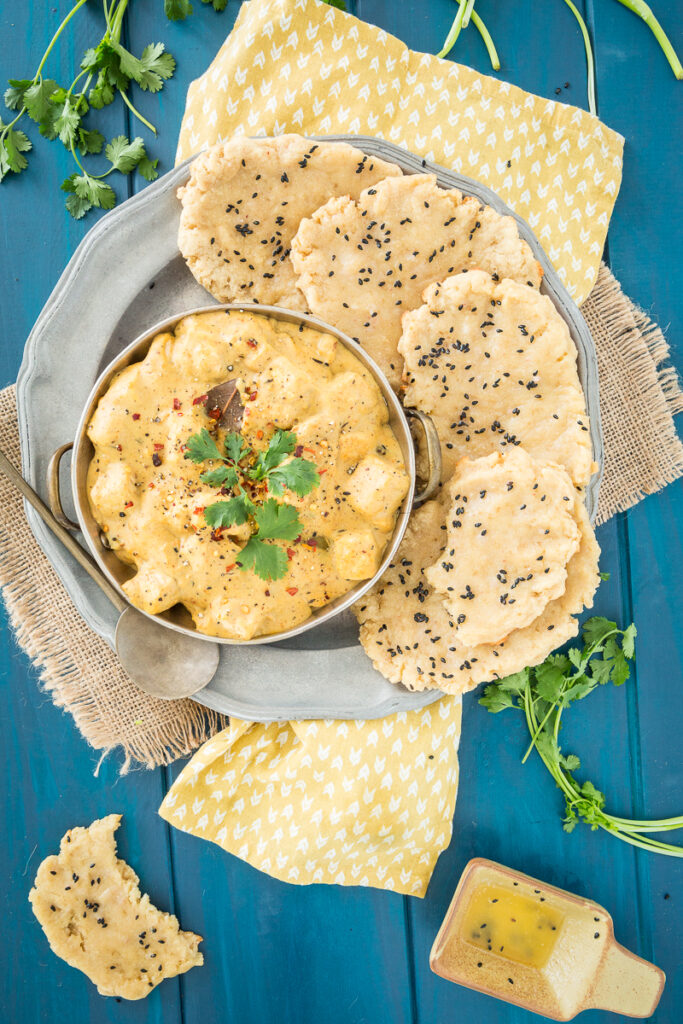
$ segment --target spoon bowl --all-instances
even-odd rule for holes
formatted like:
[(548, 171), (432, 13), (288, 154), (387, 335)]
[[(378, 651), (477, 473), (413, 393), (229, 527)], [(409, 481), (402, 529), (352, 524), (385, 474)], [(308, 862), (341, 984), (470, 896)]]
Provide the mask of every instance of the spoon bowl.
[(194, 638), (186, 634), (168, 631), (129, 605), (123, 611), (117, 623), (115, 635), (116, 652), (123, 668), (137, 686), (152, 696), (163, 699), (179, 699), (191, 696), (206, 686), (216, 673), (219, 661), (219, 648), (217, 644)]

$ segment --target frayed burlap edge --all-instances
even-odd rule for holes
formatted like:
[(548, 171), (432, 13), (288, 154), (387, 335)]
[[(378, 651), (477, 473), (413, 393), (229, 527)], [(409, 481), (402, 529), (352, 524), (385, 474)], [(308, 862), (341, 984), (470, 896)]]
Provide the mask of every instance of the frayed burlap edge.
[(606, 265), (602, 264), (596, 285), (581, 309), (594, 338), (598, 359), (601, 411), (605, 453), (605, 461), (596, 522), (600, 525), (619, 512), (624, 512), (648, 495), (683, 476), (683, 444), (677, 434), (673, 416), (683, 411), (683, 394), (676, 371), (669, 363), (669, 347), (660, 328), (624, 294), (619, 284)]
[[(0, 584), (15, 639), (37, 668), (40, 682), (57, 706), (68, 711), (85, 740), (104, 755), (121, 747), (124, 774), (134, 762), (150, 768), (171, 762), (190, 753), (227, 723), (223, 717), (190, 700), (169, 703), (152, 698), (138, 690), (119, 666), (118, 659), (103, 639), (91, 632), (74, 607), (62, 583), (35, 540), (26, 519), (22, 499), (5, 479), (0, 477)], [(17, 466), (21, 465), (16, 413), (15, 390), (13, 386), (0, 391), (0, 433), (3, 450)]]
[[(56, 573), (36, 543), (25, 516), (21, 498), (4, 479), (0, 477), (0, 582), (16, 640), (36, 665), (42, 686), (49, 692), (55, 704), (70, 713), (85, 740), (104, 754), (121, 747), (124, 773), (134, 761), (149, 768), (168, 763), (192, 751), (226, 724), (225, 718), (189, 700), (170, 703), (148, 697), (133, 686), (105, 641), (91, 632), (74, 607)], [(668, 363), (669, 350), (661, 330), (625, 296), (611, 272), (603, 265), (593, 292), (582, 309), (597, 346), (606, 457), (598, 513), (599, 524), (683, 475), (683, 446), (676, 433), (673, 416), (683, 410), (683, 395), (674, 369)], [(20, 458), (14, 386), (0, 392), (0, 434), (4, 451), (19, 466)]]

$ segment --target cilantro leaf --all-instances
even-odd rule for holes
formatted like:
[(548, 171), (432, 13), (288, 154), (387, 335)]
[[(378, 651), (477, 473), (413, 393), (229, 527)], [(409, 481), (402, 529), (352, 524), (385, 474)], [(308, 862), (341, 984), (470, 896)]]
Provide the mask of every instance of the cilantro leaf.
[(57, 83), (50, 79), (41, 79), (33, 83), (24, 91), (23, 104), (26, 108), (28, 116), (37, 123), (43, 122), (50, 112), (51, 98), (58, 88)]
[(302, 526), (297, 509), (290, 505), (279, 503), (272, 498), (265, 501), (263, 505), (255, 509), (254, 517), (258, 526), (258, 539), (273, 539), (294, 540), (301, 532)]
[(190, 0), (164, 0), (164, 10), (167, 17), (171, 21), (183, 20), (194, 11)]
[(113, 139), (105, 148), (105, 155), (112, 164), (113, 168), (125, 174), (130, 173), (145, 155), (145, 147), (142, 138), (136, 137), (130, 143), (126, 136), (121, 135)]
[(151, 160), (148, 156), (144, 156), (137, 165), (138, 172), (149, 182), (154, 181), (158, 176), (157, 166), (158, 164), (158, 159)]
[(211, 3), (215, 11), (219, 12), (224, 10), (227, 5), (227, 0), (202, 0), (202, 3), (207, 4)]
[(24, 105), (24, 96), (26, 91), (32, 84), (34, 80), (23, 80), (9, 79), (9, 85), (4, 94), (4, 102), (7, 107), (12, 110), (20, 110)]
[(282, 493), (282, 487), (286, 486), (300, 497), (304, 497), (315, 487), (320, 483), (320, 477), (314, 463), (308, 460), (300, 458), (295, 458), (268, 474), (269, 489), (278, 496)]
[(54, 128), (61, 141), (68, 148), (75, 144), (77, 139), (77, 131), (81, 118), (72, 97), (67, 97), (64, 101), (60, 111), (54, 122)]
[(261, 479), (282, 463), (294, 450), (296, 446), (296, 438), (293, 432), (277, 429), (270, 439), (266, 450), (258, 455), (256, 462), (250, 473), (251, 479)]
[(587, 646), (596, 646), (601, 645), (607, 635), (617, 630), (617, 624), (603, 617), (595, 616), (586, 621), (583, 626), (582, 635), (584, 642)]
[(115, 95), (115, 87), (110, 81), (106, 71), (100, 71), (95, 84), (89, 91), (88, 98), (91, 106), (98, 110), (112, 103)]
[(66, 202), (66, 207), (75, 219), (79, 219), (92, 208), (112, 209), (116, 202), (116, 197), (112, 188), (104, 182), (96, 179), (87, 174), (81, 175), (73, 173), (61, 185), (62, 191), (69, 193)]
[(342, 11), (346, 12), (347, 8), (345, 0), (324, 0), (328, 5)]
[(287, 572), (289, 563), (285, 552), (280, 546), (265, 543), (256, 537), (252, 537), (240, 552), (236, 559), (237, 564), (244, 570), (251, 568), (259, 577), (267, 581), (281, 579)]
[(485, 688), (483, 696), (478, 701), (479, 704), (487, 708), (488, 712), (497, 713), (508, 708), (516, 706), (514, 698), (508, 691), (502, 690), (495, 684), (491, 684)]
[(86, 130), (79, 126), (77, 146), (83, 156), (90, 153), (96, 154), (101, 152), (104, 142), (104, 136), (97, 130)]
[(229, 527), (235, 525), (241, 525), (247, 522), (250, 513), (254, 506), (245, 495), (238, 495), (228, 500), (214, 503), (205, 508), (204, 517), (207, 524), (213, 528), (220, 527)]
[(235, 469), (226, 465), (222, 465), (214, 469), (200, 474), (200, 481), (211, 486), (217, 486), (234, 487), (238, 482), (238, 477)]
[(635, 624), (631, 623), (623, 633), (622, 647), (625, 657), (632, 660), (635, 656), (635, 639), (637, 635), (637, 630)]
[(137, 58), (118, 42), (112, 42), (111, 46), (119, 58), (120, 73), (133, 80), (145, 91), (158, 92), (163, 86), (163, 82), (173, 76), (176, 64), (175, 60), (171, 54), (165, 52), (165, 47), (163, 43), (149, 44), (143, 51), (141, 57)]
[(560, 755), (559, 760), (562, 767), (569, 771), (579, 770), (580, 766), (580, 761), (578, 757), (572, 753), (568, 755)]
[(209, 459), (221, 460), (222, 457), (214, 440), (211, 436), (206, 428), (202, 428), (199, 433), (189, 437), (186, 443), (186, 450), (183, 456), (195, 463), (199, 463)]
[(229, 432), (224, 439), (224, 446), (228, 458), (235, 463), (238, 463), (243, 456), (249, 449), (241, 434), (233, 432)]
[(32, 144), (24, 132), (6, 127), (0, 118), (0, 182), (9, 171), (18, 174), (26, 168), (28, 162), (23, 154), (31, 150)]
[(554, 704), (559, 700), (565, 685), (566, 674), (570, 664), (568, 658), (561, 656), (550, 656), (535, 669), (536, 691), (547, 703)]

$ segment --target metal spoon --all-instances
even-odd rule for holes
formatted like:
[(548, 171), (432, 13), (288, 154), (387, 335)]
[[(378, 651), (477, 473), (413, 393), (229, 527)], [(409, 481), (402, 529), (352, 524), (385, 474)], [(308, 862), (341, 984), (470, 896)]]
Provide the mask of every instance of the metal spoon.
[(89, 556), (65, 528), (58, 523), (45, 503), (23, 478), (6, 456), (0, 450), (0, 471), (23, 495), (36, 511), (46, 525), (64, 545), (93, 580), (102, 590), (120, 614), (115, 633), (116, 652), (123, 668), (135, 685), (148, 694), (163, 699), (178, 699), (191, 696), (207, 685), (216, 673), (219, 660), (219, 644), (167, 630), (125, 602)]

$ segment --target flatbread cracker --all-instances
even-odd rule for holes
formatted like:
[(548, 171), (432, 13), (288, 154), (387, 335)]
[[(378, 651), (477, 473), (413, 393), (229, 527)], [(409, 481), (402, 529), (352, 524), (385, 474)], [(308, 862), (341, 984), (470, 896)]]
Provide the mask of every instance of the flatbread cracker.
[(401, 383), (402, 359), (397, 350), (403, 313), (419, 306), (425, 286), (466, 269), (480, 267), (500, 277), (508, 277), (538, 288), (543, 273), (528, 244), (519, 237), (516, 222), (454, 189), (439, 189), (435, 176), (420, 174), (388, 179), (364, 191), (357, 202), (350, 198), (333, 198), (301, 223), (292, 243), (291, 260), (311, 310), (361, 343), (397, 389)]
[(576, 348), (564, 321), (549, 298), (512, 280), (497, 281), (480, 270), (429, 286), (423, 293), (424, 304), (403, 317), (403, 332), (398, 347), (405, 362), (406, 386), (404, 404), (431, 414), (441, 441), (444, 481), (449, 479), (462, 456), (476, 458), (497, 449), (508, 450), (520, 445), (536, 458), (555, 462), (565, 467), (577, 487), (584, 488), (595, 470), (584, 394), (578, 377)]
[(403, 174), (398, 166), (365, 154), (346, 143), (317, 142), (292, 133), (270, 138), (234, 137), (199, 154), (191, 166), (189, 181), (177, 191), (182, 207), (178, 238), (179, 248), (195, 278), (219, 301), (252, 301), (305, 311), (308, 303), (297, 287), (289, 257), (290, 243), (302, 220), (334, 195), (358, 196), (363, 189), (384, 178)]
[(554, 464), (535, 462), (522, 448), (514, 448), (504, 458), (499, 452), (476, 460), (462, 459), (443, 497), (452, 513), (447, 522), (446, 547), (435, 563), (424, 572), (429, 584), (441, 595), (445, 608), (455, 622), (454, 634), (459, 645), (468, 647), (502, 642), (512, 631), (533, 623), (550, 601), (561, 596), (565, 589), (568, 563), (579, 547), (580, 534), (575, 515), (576, 492), (566, 471)]
[(447, 538), (447, 522), (451, 511), (443, 495), (439, 500), (429, 501), (414, 513), (393, 563), (378, 583), (354, 608), (360, 627), (360, 641), (376, 669), (392, 682), (400, 683), (412, 690), (437, 689), (450, 694), (464, 693), (482, 683), (497, 679), (542, 662), (550, 653), (578, 633), (578, 616), (585, 607), (590, 607), (599, 581), (598, 566), (599, 549), (583, 502), (577, 497), (575, 512), (580, 535), (580, 546), (568, 563), (565, 591), (561, 596), (551, 601), (532, 623), (511, 633), (502, 644), (463, 647), (457, 642), (455, 621), (428, 580), (426, 570), (441, 557)]
[(62, 838), (59, 855), (48, 856), (40, 865), (29, 898), (33, 910), (55, 954), (84, 973), (97, 987), (99, 994), (135, 1000), (145, 997), (165, 978), (175, 976), (203, 963), (203, 956), (197, 949), (201, 936), (180, 930), (176, 917), (160, 911), (151, 904), (148, 896), (140, 893), (138, 876), (124, 861), (117, 858), (114, 834), (121, 821), (121, 815), (111, 814), (84, 828), (73, 828)]

